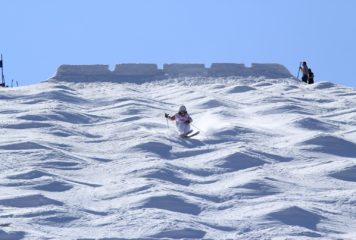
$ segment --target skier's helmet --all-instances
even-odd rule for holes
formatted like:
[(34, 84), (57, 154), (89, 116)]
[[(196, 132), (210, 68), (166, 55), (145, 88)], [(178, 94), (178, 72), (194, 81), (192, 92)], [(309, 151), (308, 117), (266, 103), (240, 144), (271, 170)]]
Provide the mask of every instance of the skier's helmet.
[(181, 113), (187, 113), (186, 107), (183, 105), (181, 107), (180, 105), (178, 112)]

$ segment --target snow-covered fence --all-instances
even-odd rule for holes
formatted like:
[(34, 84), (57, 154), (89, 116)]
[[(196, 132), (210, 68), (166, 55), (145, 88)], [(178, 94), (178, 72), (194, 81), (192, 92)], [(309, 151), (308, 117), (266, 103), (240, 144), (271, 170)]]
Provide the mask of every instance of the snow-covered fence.
[(248, 71), (244, 64), (230, 63), (213, 63), (211, 66), (210, 70), (209, 68), (209, 75), (215, 77), (235, 76), (247, 76), (250, 74), (247, 74)]
[(107, 76), (112, 74), (112, 73), (109, 69), (109, 65), (62, 65), (56, 70), (56, 75), (52, 78), (60, 80), (75, 81), (87, 81), (101, 79), (106, 77)]
[(113, 73), (118, 76), (154, 76), (159, 74), (159, 70), (158, 69), (157, 64), (117, 64)]
[(249, 68), (250, 74), (250, 76), (264, 76), (268, 78), (285, 78), (292, 77), (292, 76), (288, 70), (282, 65), (278, 64), (261, 64), (253, 63), (251, 66), (250, 70)]
[(159, 69), (156, 64), (140, 64), (129, 63), (125, 64), (116, 64), (114, 71), (109, 70), (109, 65), (61, 65), (52, 79), (68, 81), (143, 81), (151, 79), (160, 79), (184, 76), (219, 77), (235, 76), (248, 77), (257, 77), (278, 78), (288, 78), (293, 77), (287, 69), (283, 65), (277, 64), (261, 64), (253, 63), (251, 67), (247, 67), (243, 64), (231, 63), (213, 63), (210, 68), (206, 68), (204, 64), (164, 64), (163, 69)]
[(207, 74), (207, 69), (206, 69), (204, 64), (180, 64), (176, 63), (174, 64), (164, 64), (163, 67), (163, 71), (165, 75), (170, 77), (189, 76), (206, 76)]

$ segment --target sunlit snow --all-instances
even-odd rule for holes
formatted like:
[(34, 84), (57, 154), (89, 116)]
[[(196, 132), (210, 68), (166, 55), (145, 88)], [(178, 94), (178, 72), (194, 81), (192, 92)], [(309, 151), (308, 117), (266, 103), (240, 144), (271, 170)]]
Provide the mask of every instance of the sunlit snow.
[[(187, 78), (153, 81), (141, 84), (100, 82), (82, 83), (49, 81), (31, 86), (0, 90), (0, 239), (140, 239), (144, 238), (203, 239), (299, 239), (320, 238), (329, 239), (356, 239), (356, 90), (327, 82), (306, 85), (293, 79)], [(173, 122), (167, 122), (163, 113), (175, 114), (181, 104), (185, 105), (194, 121), (192, 128), (201, 132), (192, 139), (180, 139)]]

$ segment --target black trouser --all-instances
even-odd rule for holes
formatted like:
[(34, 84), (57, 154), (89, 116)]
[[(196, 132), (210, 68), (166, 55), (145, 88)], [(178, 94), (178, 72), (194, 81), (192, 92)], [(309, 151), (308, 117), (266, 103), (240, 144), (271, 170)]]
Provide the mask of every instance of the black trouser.
[(308, 83), (308, 75), (303, 74), (302, 79), (303, 82)]

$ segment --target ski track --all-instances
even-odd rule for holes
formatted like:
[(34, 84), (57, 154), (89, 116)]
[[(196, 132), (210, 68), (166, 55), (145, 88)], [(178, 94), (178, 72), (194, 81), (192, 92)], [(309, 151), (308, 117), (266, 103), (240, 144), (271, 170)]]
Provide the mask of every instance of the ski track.
[[(50, 81), (27, 87), (0, 90), (0, 153), (0, 239), (157, 239), (161, 238), (184, 239), (356, 239), (356, 93), (354, 89), (327, 82), (305, 85), (292, 79), (179, 78), (142, 84), (126, 83), (70, 83)], [(185, 104), (194, 120), (192, 128), (202, 132), (192, 139), (179, 139), (173, 122), (165, 122), (164, 113), (175, 113), (180, 104)]]

